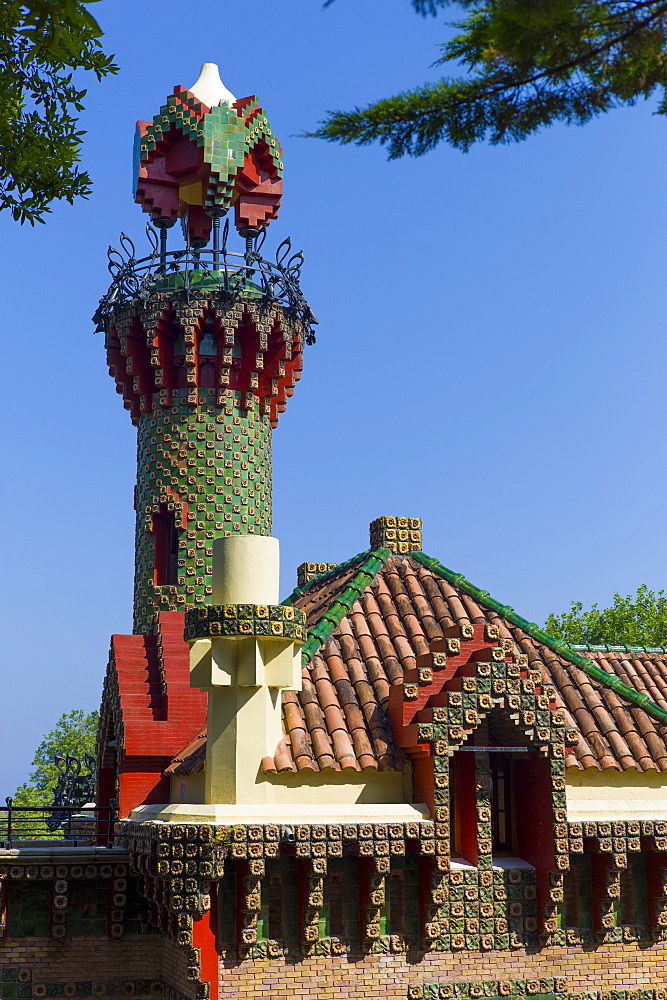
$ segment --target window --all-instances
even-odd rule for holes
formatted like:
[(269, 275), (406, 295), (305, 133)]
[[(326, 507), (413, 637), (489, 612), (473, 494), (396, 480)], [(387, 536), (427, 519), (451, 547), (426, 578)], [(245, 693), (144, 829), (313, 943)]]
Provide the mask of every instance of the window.
[(127, 899), (124, 919), (125, 935), (138, 934), (155, 934), (159, 933), (158, 929), (150, 922), (148, 902), (139, 889), (137, 880), (129, 879), (127, 889)]
[(8, 895), (7, 914), (7, 937), (24, 937), (29, 936), (48, 937), (50, 933), (51, 883), (39, 882), (28, 884), (21, 882), (9, 882), (7, 886)]
[(214, 326), (214, 320), (209, 316), (199, 336), (198, 354), (199, 358), (199, 385), (203, 388), (216, 388), (216, 367), (218, 346)]
[(297, 877), (296, 860), (289, 857), (267, 862), (267, 873), (262, 882), (261, 899), (261, 908), (257, 928), (257, 939), (288, 940), (298, 939), (297, 920)]
[(381, 933), (394, 935), (417, 936), (419, 932), (419, 902), (418, 859), (415, 854), (392, 859), (391, 871), (386, 881), (384, 910), (381, 920)]
[(179, 534), (176, 525), (174, 512), (165, 510), (163, 505), (159, 513), (153, 515), (154, 555), (154, 582), (155, 586), (171, 585), (175, 586), (178, 582), (178, 550)]
[(644, 856), (629, 854), (628, 859), (628, 867), (620, 872), (620, 879), (619, 922), (623, 925), (648, 926), (649, 922), (648, 915), (646, 868)]
[(351, 857), (329, 859), (324, 889), (324, 904), (321, 912), (319, 933), (321, 937), (346, 937), (352, 939), (359, 938), (359, 894), (358, 859)]
[(493, 753), (489, 755), (491, 770), (491, 809), (492, 831), (492, 847), (494, 853), (512, 853), (514, 849), (513, 820), (512, 802), (513, 794), (513, 774), (512, 763), (505, 754)]
[(72, 936), (87, 935), (105, 935), (107, 928), (108, 882), (93, 880), (72, 880), (69, 884), (69, 901), (67, 915), (67, 933)]
[(477, 864), (477, 812), (476, 789), (476, 769), (475, 754), (471, 752), (456, 752), (450, 759), (450, 850), (452, 857), (464, 858), (474, 864)]
[(218, 884), (218, 905), (217, 909), (218, 919), (218, 935), (221, 943), (230, 944), (236, 941), (237, 932), (236, 928), (237, 910), (237, 881), (236, 862), (231, 859), (226, 859), (224, 873)]
[(217, 341), (213, 327), (213, 319), (208, 319), (201, 333), (199, 344), (199, 353), (200, 357), (204, 356), (215, 357), (217, 353)]
[(569, 872), (565, 872), (564, 883), (564, 915), (566, 927), (579, 928), (591, 928), (593, 924), (593, 903), (591, 858), (590, 854), (571, 855), (571, 866)]

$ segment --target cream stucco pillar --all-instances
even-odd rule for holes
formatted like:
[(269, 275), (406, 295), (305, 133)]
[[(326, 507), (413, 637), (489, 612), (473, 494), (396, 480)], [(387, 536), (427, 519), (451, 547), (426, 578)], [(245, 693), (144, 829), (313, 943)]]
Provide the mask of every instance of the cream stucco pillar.
[(272, 537), (235, 535), (217, 539), (213, 546), (213, 604), (187, 612), (186, 635), (190, 644), (190, 685), (208, 691), (208, 732), (205, 783), (205, 803), (210, 804), (259, 804), (266, 799), (268, 785), (259, 780), (262, 757), (273, 755), (282, 735), (281, 693), (283, 689), (301, 690), (301, 648), (304, 638), (303, 612), (279, 605), (279, 542)]

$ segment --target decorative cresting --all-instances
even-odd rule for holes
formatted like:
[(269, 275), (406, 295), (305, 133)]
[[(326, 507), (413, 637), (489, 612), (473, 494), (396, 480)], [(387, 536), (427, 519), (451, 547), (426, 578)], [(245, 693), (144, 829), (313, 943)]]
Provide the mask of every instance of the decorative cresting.
[[(432, 641), (430, 653), (418, 656), (416, 668), (406, 671), (403, 681), (390, 689), (390, 715), (397, 740), (412, 758), (416, 799), (430, 803), (435, 820), (436, 866), (442, 884), (433, 896), (434, 907), (426, 932), (447, 949), (493, 950), (546, 943), (558, 927), (558, 904), (563, 900), (563, 873), (569, 869), (568, 838), (565, 793), (565, 745), (576, 740), (576, 731), (566, 730), (563, 712), (555, 707), (555, 689), (544, 687), (540, 672), (528, 668), (527, 656), (515, 653), (512, 639), (500, 639), (497, 625), (457, 625), (445, 631), (445, 639)], [(492, 820), (492, 749), (502, 751), (508, 740), (489, 748), (489, 733), (482, 731), (481, 745), (474, 747), (474, 735), (493, 712), (502, 720), (505, 734), (513, 735), (514, 751), (525, 748), (521, 774), (515, 774), (516, 836), (513, 851), (524, 863), (494, 867)], [(450, 864), (451, 847), (473, 867), (456, 868)]]
[(375, 550), (386, 548), (395, 554), (408, 554), (422, 549), (422, 518), (413, 518), (393, 516), (383, 516), (372, 521), (370, 525), (370, 549)]
[(281, 689), (301, 690), (301, 651), (305, 635), (305, 614), (298, 608), (278, 606), (279, 560), (277, 539), (265, 537), (237, 535), (217, 540), (214, 545), (213, 590), (214, 606), (191, 610), (186, 617), (185, 639), (190, 643), (190, 686), (208, 692), (208, 710), (205, 785), (205, 804), (257, 804), (267, 795), (267, 785), (257, 780), (263, 759), (273, 755), (282, 735)]
[(280, 304), (266, 304), (241, 295), (232, 301), (222, 291), (211, 291), (154, 292), (146, 303), (136, 300), (116, 306), (107, 334), (107, 352), (110, 371), (138, 429), (138, 465), (136, 493), (135, 632), (150, 630), (156, 611), (179, 610), (210, 599), (211, 546), (214, 536), (236, 532), (271, 533), (271, 433), (301, 373), (304, 329)]

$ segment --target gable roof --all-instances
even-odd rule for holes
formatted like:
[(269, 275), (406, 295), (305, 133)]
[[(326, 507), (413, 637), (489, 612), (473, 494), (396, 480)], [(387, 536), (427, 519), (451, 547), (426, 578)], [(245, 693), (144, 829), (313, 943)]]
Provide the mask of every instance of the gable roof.
[[(514, 639), (518, 652), (528, 655), (529, 667), (541, 669), (545, 683), (556, 687), (558, 704), (566, 711), (566, 724), (580, 733), (578, 743), (566, 760), (567, 766), (667, 771), (667, 741), (663, 720), (667, 722), (667, 654), (662, 650), (575, 650), (558, 642), (452, 572), (421, 553), (399, 556), (383, 550), (363, 554), (294, 593), (289, 600), (306, 612), (310, 636), (305, 646), (304, 691), (284, 693), (285, 738), (274, 757), (275, 769), (366, 767), (401, 767), (403, 757), (394, 742), (387, 718), (389, 687), (400, 680), (404, 670), (414, 668), (416, 656), (428, 652), (430, 641), (442, 638), (444, 629), (456, 624), (490, 623), (499, 625), (501, 637)], [(366, 573), (376, 561), (380, 565), (373, 578), (355, 595)]]
[[(530, 668), (541, 670), (545, 684), (556, 688), (556, 704), (564, 710), (567, 727), (578, 731), (578, 741), (565, 758), (567, 767), (667, 771), (667, 650), (617, 647), (572, 648), (554, 639), (441, 564), (418, 551), (404, 556), (381, 549), (363, 552), (293, 592), (286, 602), (305, 610), (309, 635), (303, 649), (303, 691), (283, 691), (284, 736), (273, 758), (264, 758), (263, 771), (401, 769), (406, 759), (394, 740), (388, 716), (389, 690), (402, 679), (405, 670), (415, 668), (417, 656), (429, 652), (429, 645), (453, 625), (487, 623), (498, 625), (501, 637), (514, 640), (517, 652), (527, 655)], [(201, 742), (195, 753), (203, 763)]]

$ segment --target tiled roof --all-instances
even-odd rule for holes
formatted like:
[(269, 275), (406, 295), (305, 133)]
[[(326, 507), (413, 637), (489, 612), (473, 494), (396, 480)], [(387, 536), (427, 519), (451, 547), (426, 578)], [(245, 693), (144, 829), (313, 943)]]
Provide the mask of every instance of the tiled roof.
[(183, 776), (199, 773), (203, 768), (206, 755), (206, 742), (207, 734), (205, 730), (196, 735), (173, 759), (170, 764), (165, 770), (164, 774)]
[[(429, 652), (429, 642), (443, 637), (443, 630), (457, 624), (490, 622), (499, 626), (501, 637), (513, 639), (532, 667), (541, 669), (545, 683), (556, 687), (557, 701), (565, 711), (566, 725), (580, 732), (579, 741), (566, 760), (566, 766), (667, 771), (667, 724), (654, 715), (667, 717), (667, 651), (614, 648), (573, 650), (555, 641), (505, 607), (421, 553), (398, 557), (385, 550), (363, 553), (294, 592), (287, 600), (305, 611), (310, 635), (304, 648), (303, 691), (283, 693), (284, 736), (273, 758), (264, 758), (264, 771), (396, 769), (403, 767), (403, 752), (395, 745), (388, 717), (389, 688), (401, 679), (405, 670), (415, 667), (415, 656)], [(204, 762), (201, 743), (195, 750), (197, 771)]]
[[(443, 629), (455, 624), (489, 622), (499, 625), (502, 637), (512, 637), (519, 651), (528, 655), (530, 667), (540, 667), (546, 682), (554, 685), (566, 714), (566, 725), (579, 731), (580, 741), (565, 763), (569, 766), (667, 771), (667, 730), (664, 724), (614, 690), (587, 675), (583, 669), (482, 603), (413, 556), (386, 555), (382, 566), (305, 667), (303, 692), (286, 692), (283, 697), (286, 736), (274, 758), (275, 769), (400, 768), (403, 759), (393, 740), (387, 717), (389, 687), (401, 678), (404, 670), (415, 666), (415, 656), (429, 651), (429, 641), (443, 637)], [(586, 651), (584, 656), (667, 712), (667, 653), (660, 651), (618, 651)], [(343, 570), (326, 574), (293, 600), (305, 611), (311, 628), (321, 621), (323, 609), (343, 594), (369, 554), (365, 553)]]

